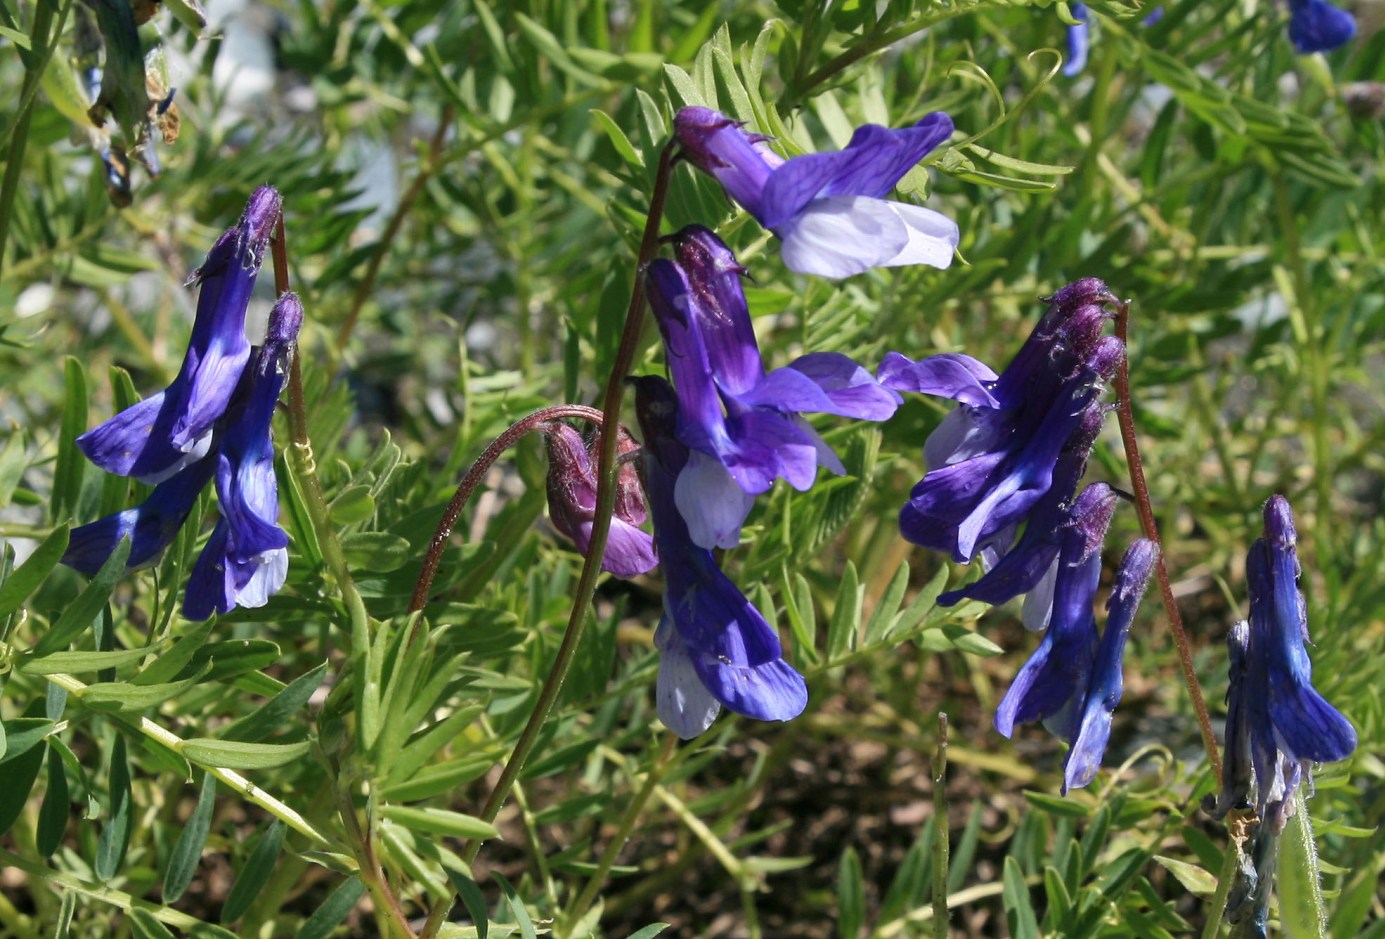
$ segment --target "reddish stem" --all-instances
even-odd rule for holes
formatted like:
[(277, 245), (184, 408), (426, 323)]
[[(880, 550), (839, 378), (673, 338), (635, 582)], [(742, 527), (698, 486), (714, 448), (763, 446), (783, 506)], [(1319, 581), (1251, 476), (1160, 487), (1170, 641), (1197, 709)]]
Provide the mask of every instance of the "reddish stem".
[(446, 547), (460, 513), (490, 468), (502, 454), (527, 434), (549, 422), (566, 418), (584, 419), (599, 426), (603, 425), (603, 413), (591, 407), (579, 405), (560, 405), (541, 409), (514, 423), (497, 437), (472, 464), (460, 482), (439, 523), (424, 559), (412, 596), (409, 612), (418, 612), (424, 608), (443, 552)]
[(1115, 324), (1116, 335), (1125, 346), (1126, 351), (1118, 367), (1115, 379), (1118, 402), (1117, 416), (1127, 460), (1135, 504), (1144, 535), (1159, 547), (1156, 564), (1156, 575), (1187, 686), (1199, 722), (1204, 744), (1212, 767), (1218, 779), (1223, 774), (1220, 754), (1193, 661), (1191, 649), (1172, 588), (1165, 560), (1167, 554), (1160, 538), (1144, 475), (1142, 462), (1137, 443), (1130, 393), (1128, 327), (1130, 302), (1118, 303)]

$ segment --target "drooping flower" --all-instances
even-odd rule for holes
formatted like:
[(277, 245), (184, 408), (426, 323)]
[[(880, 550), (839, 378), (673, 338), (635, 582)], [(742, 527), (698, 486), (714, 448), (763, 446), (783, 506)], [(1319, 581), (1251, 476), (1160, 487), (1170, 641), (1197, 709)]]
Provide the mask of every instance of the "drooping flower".
[(809, 353), (783, 368), (765, 372), (740, 280), (743, 270), (727, 246), (708, 229), (692, 225), (672, 237), (675, 260), (656, 259), (647, 270), (647, 293), (665, 343), (669, 368), (678, 393), (677, 437), (692, 453), (677, 476), (676, 499), (696, 543), (703, 547), (734, 547), (755, 494), (765, 492), (781, 477), (801, 491), (812, 486), (819, 464), (840, 475), (845, 467), (799, 413), (816, 412), (876, 421), (888, 419), (903, 400), (848, 357), (837, 353)]
[(779, 637), (763, 616), (719, 568), (711, 551), (694, 543), (673, 495), (677, 479), (687, 462), (690, 451), (674, 435), (679, 402), (672, 388), (661, 377), (635, 377), (636, 405), (644, 441), (643, 471), (658, 551), (665, 578), (664, 616), (655, 634), (661, 654), (657, 691), (657, 711), (663, 723), (685, 740), (706, 731), (723, 706), (736, 713), (761, 720), (786, 721), (800, 714), (808, 702), (805, 679), (783, 659)]
[(68, 547), (61, 562), (88, 576), (94, 576), (114, 551), (122, 538), (129, 538), (132, 544), (125, 569), (135, 570), (150, 566), (158, 560), (180, 531), (196, 504), (200, 494), (214, 474), (215, 463), (205, 457), (157, 485), (143, 503), (138, 506), (109, 515), (97, 521), (72, 529)]
[(675, 117), (675, 133), (686, 160), (719, 180), (727, 194), (782, 240), (782, 256), (790, 270), (840, 279), (874, 267), (922, 264), (947, 269), (959, 240), (957, 224), (939, 213), (921, 206), (884, 199), (906, 172), (951, 135), (954, 123), (944, 112), (931, 112), (910, 128), (893, 129), (868, 124), (857, 129), (847, 147), (840, 151), (809, 154), (786, 160), (767, 147), (766, 138), (746, 132), (741, 124), (717, 111), (702, 107), (684, 107)]
[[(1009, 550), (1019, 528), (1052, 489), (1062, 455), (1071, 453), (1078, 475), (1105, 413), (1099, 397), (1125, 354), (1119, 339), (1103, 335), (1107, 304), (1116, 300), (1104, 283), (1091, 277), (1066, 286), (1051, 298), (1049, 309), (1001, 376), (968, 355), (942, 354), (915, 361), (892, 351), (878, 370), (881, 383), (888, 388), (952, 398), (960, 403), (928, 438), (924, 450), (929, 469), (899, 513), (902, 536), (915, 544), (946, 552), (962, 564), (979, 555), (991, 567)], [(1070, 497), (1072, 489), (1059, 490), (1060, 503)], [(1070, 465), (1066, 475), (1076, 484)]]
[(1109, 612), (1104, 633), (1098, 638), (1092, 607), (1101, 569), (1100, 550), (1089, 550), (1090, 533), (1075, 525), (1064, 528), (1055, 582), (1052, 619), (1038, 647), (1020, 671), (998, 707), (994, 721), (996, 729), (1007, 738), (1013, 734), (1014, 724), (1041, 720), (1050, 731), (1069, 742), (1070, 749), (1065, 759), (1063, 792), (1084, 786), (1096, 776), (1109, 735), (1111, 717), (1122, 693), (1121, 661), (1128, 633), (1158, 553), (1154, 543), (1141, 539), (1129, 547), (1120, 565), (1107, 607)]
[[(587, 555), (595, 514), (597, 481), (591, 452), (575, 428), (555, 421), (545, 431), (549, 464), (547, 488), (550, 517), (555, 528), (573, 541), (581, 554)], [(642, 490), (634, 463), (626, 463), (618, 470), (616, 500), (601, 568), (620, 577), (633, 577), (651, 570), (658, 565), (653, 538), (640, 528), (646, 517)], [(619, 455), (633, 453), (637, 446), (622, 426), (617, 443)]]
[(1124, 649), (1132, 623), (1158, 556), (1158, 548), (1154, 542), (1140, 538), (1130, 546), (1117, 569), (1111, 594), (1107, 602), (1108, 618), (1095, 657), (1076, 732), (1065, 760), (1063, 794), (1069, 789), (1085, 787), (1094, 777), (1099, 769), (1109, 737), (1113, 713), (1120, 700), (1123, 689), (1122, 661)]
[(212, 426), (225, 412), (250, 355), (251, 346), (244, 333), (246, 312), (267, 243), (280, 213), (281, 197), (267, 185), (254, 192), (238, 225), (224, 232), (187, 284), (202, 286), (191, 337), (181, 369), (168, 388), (125, 410), (77, 438), (77, 445), (94, 464), (107, 472), (155, 485), (208, 454)]
[(1350, 13), (1335, 6), (1327, 0), (1289, 0), (1290, 18), (1288, 30), (1291, 41), (1296, 51), (1301, 54), (1331, 51), (1344, 45), (1355, 37), (1357, 29), (1355, 19)]
[(127, 571), (155, 563), (186, 522), (208, 480), (216, 479), (221, 517), (191, 573), (183, 613), (196, 620), (237, 607), (261, 607), (283, 584), (287, 570), (288, 535), (279, 527), (271, 420), (303, 317), (301, 303), (293, 293), (282, 294), (271, 312), (264, 344), (252, 348), (243, 335), (245, 310), (267, 238), (281, 206), (277, 193), (266, 187), (254, 193), (241, 224), (222, 235), (199, 274), (202, 288), (192, 340), (179, 377), (164, 392), (130, 408), (78, 439), (94, 462), (113, 473), (158, 481), (145, 503), (73, 530), (62, 562), (88, 575), (96, 573), (124, 537), (131, 540)]
[(1228, 638), (1230, 667), (1226, 749), (1222, 794), (1207, 806), (1217, 816), (1243, 803), (1253, 787), (1257, 814), (1278, 834), (1294, 811), (1294, 794), (1303, 778), (1310, 773), (1312, 763), (1343, 760), (1356, 748), (1356, 732), (1348, 720), (1313, 688), (1305, 643), (1309, 640), (1305, 602), (1296, 584), (1300, 573), (1296, 552), (1296, 532), (1291, 508), (1284, 496), (1274, 495), (1264, 508), (1265, 534), (1252, 545), (1246, 562), (1250, 601), (1250, 624), (1236, 624)]
[(190, 575), (184, 602), (184, 616), (197, 621), (236, 607), (259, 608), (284, 585), (288, 564), (288, 536), (278, 524), (279, 509), (271, 421), (287, 372), (304, 313), (296, 295), (286, 292), (272, 309), (264, 344), (256, 348), (238, 386), (237, 394), (218, 432), (215, 478), (221, 517)]

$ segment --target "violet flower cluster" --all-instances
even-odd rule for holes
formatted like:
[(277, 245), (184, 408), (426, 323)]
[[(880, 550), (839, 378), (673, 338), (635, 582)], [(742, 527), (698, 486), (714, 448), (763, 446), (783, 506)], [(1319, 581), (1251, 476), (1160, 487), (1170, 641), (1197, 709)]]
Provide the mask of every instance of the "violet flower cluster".
[(278, 501), (270, 423), (303, 318), (298, 297), (286, 292), (273, 307), (263, 344), (252, 347), (244, 332), (246, 312), (267, 244), (281, 211), (281, 197), (270, 187), (255, 191), (238, 225), (224, 232), (189, 282), (201, 287), (191, 338), (181, 369), (168, 388), (136, 404), (79, 437), (76, 444), (93, 463), (111, 474), (132, 477), (155, 488), (142, 504), (74, 529), (62, 562), (88, 575), (95, 574), (123, 538), (131, 541), (127, 570), (155, 564), (185, 523), (207, 483), (215, 478), (221, 516), (191, 573), (184, 601), (184, 616), (197, 620), (238, 607), (260, 607), (281, 587), (286, 577), (288, 536), (278, 525)]
[(928, 472), (914, 487), (899, 517), (901, 533), (910, 542), (946, 553), (962, 564), (978, 558), (985, 573), (971, 584), (939, 596), (939, 605), (949, 606), (969, 598), (997, 605), (1024, 594), (1023, 620), (1028, 628), (1045, 631), (1041, 642), (1007, 692), (994, 717), (997, 730), (1009, 738), (1017, 723), (1039, 721), (1071, 745), (1065, 761), (1063, 790), (1084, 786), (1096, 776), (1109, 735), (1111, 716), (1122, 692), (1121, 660), (1128, 632), (1158, 555), (1156, 544), (1140, 539), (1129, 547), (1117, 570), (1105, 631), (1098, 635), (1093, 608), (1101, 572), (1101, 550), (1118, 496), (1103, 482), (1076, 493), (1109, 407), (1100, 398), (1126, 354), (1121, 340), (1104, 334), (1115, 297), (1103, 282), (1089, 277), (1060, 289), (1050, 300), (1047, 312), (1001, 375), (970, 356), (950, 352), (915, 361), (893, 352), (881, 363), (879, 377), (885, 387), (949, 398), (959, 403), (924, 443)]
[[(755, 498), (781, 478), (800, 491), (812, 486), (820, 466), (840, 475), (845, 467), (802, 415), (820, 413), (876, 422), (890, 418), (903, 399), (847, 355), (811, 351), (779, 369), (765, 368), (741, 280), (747, 271), (712, 230), (693, 224), (666, 239), (672, 257), (653, 260), (645, 271), (646, 294), (662, 337), (671, 384), (657, 377), (636, 378), (637, 409), (644, 437), (643, 474), (654, 530), (652, 554), (639, 527), (643, 514), (618, 503), (603, 567), (626, 577), (649, 569), (653, 553), (663, 568), (665, 616), (655, 635), (661, 658), (657, 710), (663, 722), (684, 738), (704, 732), (722, 707), (759, 720), (788, 720), (802, 711), (807, 701), (806, 682), (784, 659), (776, 630), (719, 569), (711, 549), (736, 547)], [(682, 158), (721, 182), (728, 195), (782, 240), (784, 263), (793, 271), (840, 278), (875, 267), (914, 264), (948, 267), (959, 239), (956, 224), (929, 209), (884, 198), (905, 173), (952, 134), (952, 121), (938, 112), (905, 129), (862, 126), (845, 150), (783, 159), (766, 142), (716, 110), (685, 107), (674, 120)], [(595, 501), (595, 474), (574, 430), (550, 432), (550, 507), (555, 525), (586, 551)]]

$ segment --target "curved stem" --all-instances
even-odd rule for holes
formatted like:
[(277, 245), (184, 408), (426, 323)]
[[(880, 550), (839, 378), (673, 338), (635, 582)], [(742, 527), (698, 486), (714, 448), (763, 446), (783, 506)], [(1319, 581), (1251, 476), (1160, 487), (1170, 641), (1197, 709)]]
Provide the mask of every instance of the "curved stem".
[(604, 425), (602, 412), (590, 407), (579, 405), (559, 405), (538, 410), (511, 425), (494, 440), (472, 464), (464, 475), (440, 520), (421, 567), (412, 596), (409, 611), (415, 613), (424, 609), (439, 564), (460, 513), (490, 468), (502, 454), (527, 434), (549, 422), (566, 418), (584, 419), (600, 427)]
[(1130, 303), (1126, 301), (1118, 304), (1114, 331), (1127, 350), (1116, 372), (1115, 383), (1118, 400), (1117, 415), (1128, 465), (1134, 500), (1144, 535), (1158, 546), (1156, 573), (1185, 680), (1198, 719), (1205, 748), (1215, 775), (1220, 779), (1222, 772), (1221, 758), (1193, 661), (1190, 646), (1173, 591), (1166, 564), (1167, 551), (1161, 541), (1149, 495), (1137, 442), (1130, 395), (1128, 327)]
[[(618, 433), (603, 433), (600, 438), (595, 515), (590, 544), (581, 572), (565, 634), (535, 708), (479, 816), (487, 821), (493, 821), (532, 749), (560, 691), (584, 630), (604, 553), (615, 503)], [(634, 284), (621, 340), (603, 396), (603, 426), (618, 427), (626, 377), (632, 365), (644, 323), (645, 304), (644, 283), (646, 266), (658, 251), (658, 237), (676, 145), (670, 140), (661, 153), (638, 259)], [(464, 856), (468, 864), (474, 859), (481, 845), (480, 839), (470, 842)]]

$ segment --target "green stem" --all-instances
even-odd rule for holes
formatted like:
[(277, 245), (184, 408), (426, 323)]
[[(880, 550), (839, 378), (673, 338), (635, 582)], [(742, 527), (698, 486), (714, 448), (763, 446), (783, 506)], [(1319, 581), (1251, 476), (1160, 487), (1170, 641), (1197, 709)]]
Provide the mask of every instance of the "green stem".
[(675, 750), (677, 738), (669, 732), (664, 737), (659, 754), (646, 776), (645, 782), (628, 807), (617, 831), (605, 848), (598, 861), (597, 867), (564, 917), (568, 930), (580, 921), (594, 901), (598, 892), (605, 883), (620, 852), (626, 845), (633, 830), (656, 787), (666, 773)]
[[(366, 697), (372, 672), (371, 622), (363, 600), (355, 585), (316, 473), (309, 433), (299, 357), (296, 349), (291, 362), (288, 387), (289, 461), (303, 496), (304, 504), (326, 568), (335, 581), (348, 614), (351, 638), (351, 667), (354, 678), (355, 710), (358, 722), (357, 743), (367, 746), (372, 742), (358, 731), (366, 711)], [(337, 772), (338, 809), (352, 850), (361, 868), (360, 874), (381, 919), (382, 932), (410, 937), (414, 935), (378, 860), (373, 824), (363, 831), (342, 774)], [(289, 288), (285, 227), (281, 213), (272, 246), (276, 293), (282, 296)]]
[[(585, 558), (564, 637), (534, 709), (500, 777), (480, 813), (482, 820), (493, 821), (530, 753), (559, 694), (585, 627), (607, 541), (615, 501), (618, 433), (603, 433), (600, 438), (595, 515), (589, 550)], [(619, 427), (625, 377), (633, 364), (643, 326), (645, 307), (644, 285), (645, 267), (657, 254), (659, 230), (676, 146), (671, 140), (662, 151), (638, 259), (634, 285), (621, 340), (605, 390), (603, 402), (603, 427)], [(468, 845), (464, 857), (469, 864), (480, 850), (479, 838)]]
[(1145, 478), (1135, 430), (1130, 389), (1128, 332), (1130, 304), (1122, 301), (1117, 308), (1115, 332), (1125, 347), (1126, 353), (1121, 359), (1115, 379), (1118, 402), (1117, 415), (1126, 456), (1134, 500), (1144, 535), (1159, 548), (1155, 570), (1187, 687), (1198, 719), (1205, 748), (1215, 774), (1219, 779), (1223, 773), (1220, 754), (1193, 661), (1191, 649), (1172, 588), (1166, 562), (1167, 553), (1160, 538)]
[(948, 895), (949, 855), (950, 851), (946, 781), (948, 742), (948, 721), (945, 713), (938, 712), (938, 741), (932, 769), (934, 822), (932, 907), (934, 912), (933, 931), (935, 939), (948, 939), (949, 932)]
[[(281, 820), (288, 826), (323, 847), (332, 847), (333, 843), (310, 824), (297, 812), (235, 771), (189, 758), (184, 752), (184, 742), (180, 737), (146, 718), (141, 717), (137, 721), (116, 713), (113, 718), (127, 727), (138, 732), (180, 755), (202, 768), (236, 793)], [(44, 676), (47, 681), (81, 699), (88, 689), (87, 685), (70, 675), (57, 673)]]

